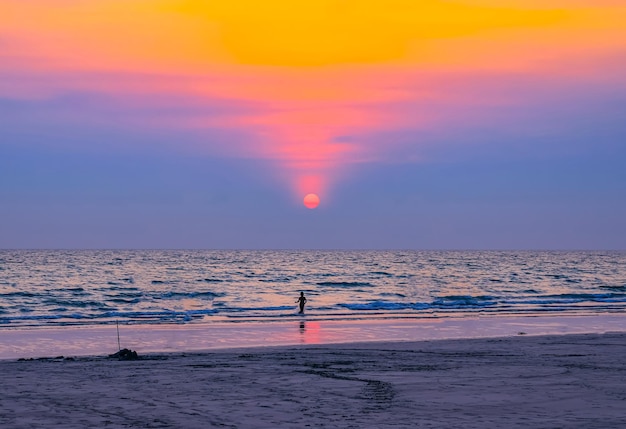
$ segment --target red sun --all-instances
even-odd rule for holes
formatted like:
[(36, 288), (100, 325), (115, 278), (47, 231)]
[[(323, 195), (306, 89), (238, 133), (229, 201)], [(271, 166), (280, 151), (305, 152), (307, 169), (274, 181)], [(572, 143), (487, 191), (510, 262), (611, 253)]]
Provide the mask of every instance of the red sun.
[(305, 206), (310, 209), (314, 209), (319, 206), (320, 201), (319, 196), (313, 193), (310, 193), (305, 196), (303, 201)]

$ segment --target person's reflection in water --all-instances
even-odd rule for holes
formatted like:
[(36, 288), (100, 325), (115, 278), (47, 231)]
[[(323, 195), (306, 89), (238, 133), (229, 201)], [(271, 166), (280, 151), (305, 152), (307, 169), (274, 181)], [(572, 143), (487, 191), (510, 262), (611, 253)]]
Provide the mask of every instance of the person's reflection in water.
[(305, 333), (306, 329), (305, 322), (303, 321), (301, 321), (299, 326), (300, 328), (300, 333), (303, 334)]

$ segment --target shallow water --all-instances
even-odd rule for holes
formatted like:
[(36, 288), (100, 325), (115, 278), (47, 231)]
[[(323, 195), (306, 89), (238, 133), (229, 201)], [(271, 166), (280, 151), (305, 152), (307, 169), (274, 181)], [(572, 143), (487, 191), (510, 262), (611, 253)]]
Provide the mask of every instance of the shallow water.
[(0, 327), (11, 327), (108, 324), (116, 322), (140, 324), (169, 323), (185, 324), (218, 321), (278, 321), (296, 317), (298, 295), (302, 290), (308, 298), (306, 311), (308, 320), (331, 320), (419, 317), (437, 318), (473, 316), (480, 314), (602, 314), (623, 312), (626, 307), (626, 252), (392, 251), (234, 251), (58, 250), (0, 250)]

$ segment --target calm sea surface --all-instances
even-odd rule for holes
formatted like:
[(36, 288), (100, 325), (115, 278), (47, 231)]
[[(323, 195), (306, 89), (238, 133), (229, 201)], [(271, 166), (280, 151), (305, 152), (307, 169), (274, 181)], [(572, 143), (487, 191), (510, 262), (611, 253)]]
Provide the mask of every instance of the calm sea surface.
[(115, 250), (87, 251), (0, 250), (0, 327), (109, 324), (118, 321), (126, 323), (198, 323), (216, 321), (272, 321), (298, 318), (296, 301), (301, 290), (308, 298), (306, 318), (322, 320), (421, 317), (461, 317), (481, 313), (504, 314), (591, 314), (624, 312), (626, 308), (626, 252), (382, 251), (119, 251)]

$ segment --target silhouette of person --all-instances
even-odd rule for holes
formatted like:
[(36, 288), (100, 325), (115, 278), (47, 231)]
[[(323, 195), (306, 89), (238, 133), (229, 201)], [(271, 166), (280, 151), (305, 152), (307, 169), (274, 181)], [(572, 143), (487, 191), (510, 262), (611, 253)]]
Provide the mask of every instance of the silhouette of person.
[(300, 309), (299, 313), (304, 313), (304, 307), (307, 300), (305, 297), (303, 292), (301, 292), (300, 296), (296, 302), (297, 303), (299, 303), (299, 307)]

